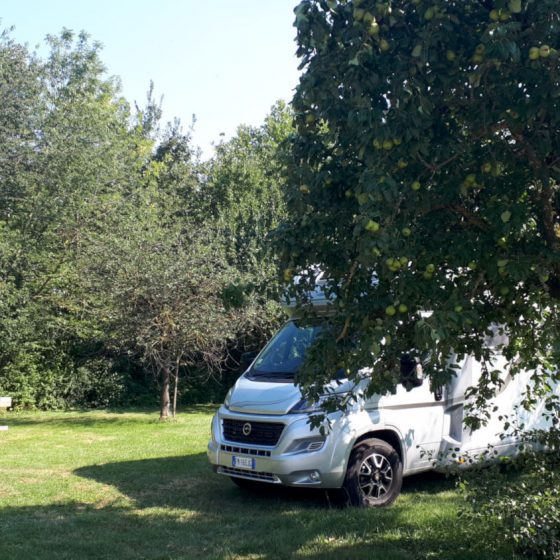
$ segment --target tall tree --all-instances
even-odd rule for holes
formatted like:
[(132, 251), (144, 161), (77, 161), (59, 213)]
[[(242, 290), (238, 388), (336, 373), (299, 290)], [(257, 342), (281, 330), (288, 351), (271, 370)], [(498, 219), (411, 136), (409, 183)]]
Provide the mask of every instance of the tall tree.
[(328, 278), (327, 290), (335, 294), (337, 315), (332, 333), (323, 335), (322, 351), (329, 364), (310, 365), (301, 379), (318, 391), (342, 364), (353, 374), (364, 365), (373, 366), (371, 391), (388, 389), (397, 379), (386, 372), (396, 369), (399, 356), (410, 351), (430, 353), (433, 382), (441, 385), (450, 376), (449, 357), (471, 353), (489, 364), (479, 386), (479, 405), (493, 392), (492, 351), (483, 342), (492, 325), (500, 325), (510, 339), (503, 350), (513, 370), (519, 367), (535, 369), (537, 387), (559, 358), (560, 238), (560, 151), (559, 74), (560, 14), (557, 0), (393, 0), (379, 3), (372, 0), (303, 0), (296, 9), (298, 53), (304, 71), (294, 99), (298, 136), (292, 144), (290, 216), (281, 231), (287, 278), (295, 270), (313, 284), (312, 264), (322, 267)]

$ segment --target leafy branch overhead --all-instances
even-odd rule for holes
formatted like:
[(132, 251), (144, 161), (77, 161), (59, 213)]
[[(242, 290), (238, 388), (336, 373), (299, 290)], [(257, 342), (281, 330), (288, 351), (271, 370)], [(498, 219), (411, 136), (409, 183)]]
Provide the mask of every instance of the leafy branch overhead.
[(298, 134), (292, 141), (289, 208), (291, 215), (281, 232), (284, 266), (290, 273), (322, 268), (329, 279), (328, 289), (336, 295), (337, 316), (332, 334), (323, 339), (325, 355), (331, 356), (327, 370), (309, 365), (301, 380), (312, 387), (328, 380), (341, 365), (350, 370), (373, 364), (377, 388), (390, 386), (395, 379), (383, 381), (404, 351), (430, 353), (430, 373), (438, 385), (451, 374), (447, 364), (451, 355), (470, 353), (489, 361), (492, 353), (484, 341), (492, 325), (502, 325), (511, 342), (504, 353), (524, 368), (547, 368), (558, 357), (560, 280), (560, 223), (558, 194), (560, 177), (560, 7), (555, 0), (414, 0), (372, 1), (303, 0), (295, 10), (299, 58), (303, 72), (293, 103)]

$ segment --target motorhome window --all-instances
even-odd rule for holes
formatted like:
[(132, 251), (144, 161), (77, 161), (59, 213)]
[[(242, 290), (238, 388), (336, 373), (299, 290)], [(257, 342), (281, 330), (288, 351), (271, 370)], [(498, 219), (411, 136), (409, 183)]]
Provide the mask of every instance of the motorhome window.
[(248, 378), (292, 379), (304, 360), (305, 353), (322, 329), (321, 325), (300, 324), (295, 321), (289, 321), (268, 344), (247, 373)]

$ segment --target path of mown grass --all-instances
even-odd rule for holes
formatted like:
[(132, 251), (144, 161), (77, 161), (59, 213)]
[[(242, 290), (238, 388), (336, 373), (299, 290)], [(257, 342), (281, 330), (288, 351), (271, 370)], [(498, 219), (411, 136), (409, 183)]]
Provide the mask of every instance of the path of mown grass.
[(321, 559), (377, 558), (385, 560), (431, 558), (454, 559), (477, 558), (512, 558), (509, 551), (495, 551), (487, 528), (467, 527), (455, 516), (461, 501), (451, 482), (435, 474), (406, 478), (402, 495), (393, 507), (381, 510), (340, 509), (332, 506), (322, 491), (279, 491), (258, 495), (245, 494), (227, 479), (210, 473), (205, 454), (212, 408), (199, 407), (174, 422), (160, 423), (155, 412), (92, 412), (8, 414), (0, 418), (0, 424), (9, 424), (9, 431), (0, 433), (0, 559), (161, 559), (232, 558), (277, 560), (282, 558)]

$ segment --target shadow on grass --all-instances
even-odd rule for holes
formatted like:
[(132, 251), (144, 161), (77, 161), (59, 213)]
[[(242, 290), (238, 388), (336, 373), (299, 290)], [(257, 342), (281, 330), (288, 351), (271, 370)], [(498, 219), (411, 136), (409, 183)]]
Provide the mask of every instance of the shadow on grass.
[[(325, 491), (264, 486), (262, 492), (250, 493), (237, 488), (232, 482), (211, 472), (204, 453), (191, 455), (110, 463), (79, 468), (73, 473), (83, 479), (118, 489), (132, 504), (122, 500), (109, 503), (80, 504), (75, 502), (41, 507), (10, 507), (0, 510), (0, 558), (67, 559), (200, 559), (247, 558), (274, 560), (285, 558), (326, 559), (358, 559), (409, 560), (421, 558), (465, 559), (491, 557), (472, 550), (472, 542), (457, 530), (455, 519), (442, 519), (441, 510), (425, 513), (425, 519), (417, 519), (410, 514), (421, 515), (422, 494), (442, 494), (450, 488), (450, 483), (440, 475), (419, 475), (406, 479), (403, 498), (390, 508), (370, 510), (334, 507)], [(438, 499), (443, 505), (456, 498), (442, 495)]]

